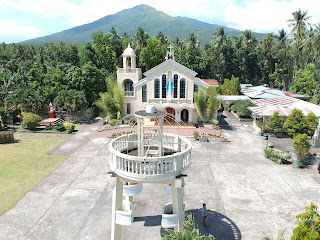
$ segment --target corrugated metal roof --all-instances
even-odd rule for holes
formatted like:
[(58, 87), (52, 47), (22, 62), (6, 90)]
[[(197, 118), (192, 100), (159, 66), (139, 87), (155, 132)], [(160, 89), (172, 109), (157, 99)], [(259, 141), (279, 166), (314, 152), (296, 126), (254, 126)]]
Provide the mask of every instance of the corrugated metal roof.
[(220, 99), (225, 102), (235, 102), (239, 100), (249, 100), (251, 99), (247, 96), (243, 95), (220, 95), (216, 97), (219, 99)]
[(274, 89), (264, 86), (254, 86), (252, 87), (242, 87), (241, 90), (242, 94), (243, 94), (250, 97), (251, 98), (255, 99), (268, 98), (274, 98), (288, 96), (296, 98), (304, 98), (304, 96), (298, 94), (285, 92), (278, 89)]
[(312, 112), (318, 117), (320, 117), (320, 106), (318, 105), (295, 98), (289, 97), (285, 96), (287, 97), (283, 97), (264, 99), (257, 99), (253, 100), (253, 103), (257, 106), (251, 107), (248, 108), (254, 113), (261, 117), (266, 116), (272, 116), (274, 112), (278, 112), (280, 116), (286, 116), (290, 115), (291, 111), (296, 108), (302, 111), (304, 115), (306, 115), (311, 112)]

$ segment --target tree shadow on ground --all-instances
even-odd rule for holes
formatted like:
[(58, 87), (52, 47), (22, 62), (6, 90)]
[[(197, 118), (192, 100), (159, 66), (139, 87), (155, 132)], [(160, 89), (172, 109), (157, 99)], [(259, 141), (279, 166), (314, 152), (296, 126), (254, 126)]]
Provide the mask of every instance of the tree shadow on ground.
[[(240, 230), (234, 222), (230, 219), (224, 215), (218, 212), (212, 211), (209, 210), (207, 215), (206, 222), (206, 227), (201, 227), (202, 218), (200, 209), (194, 209), (186, 211), (186, 215), (191, 214), (194, 216), (195, 222), (196, 227), (202, 235), (213, 235), (216, 239), (221, 240), (240, 240), (242, 239)], [(145, 221), (144, 226), (161, 226), (161, 215), (154, 216), (135, 217), (133, 222)], [(161, 228), (160, 234), (162, 238), (166, 233), (166, 229)]]
[(224, 115), (223, 114), (219, 115), (218, 122), (219, 120), (219, 124), (221, 128), (221, 129), (228, 130), (233, 130), (233, 128), (230, 124), (229, 126), (228, 122), (224, 119), (228, 118)]

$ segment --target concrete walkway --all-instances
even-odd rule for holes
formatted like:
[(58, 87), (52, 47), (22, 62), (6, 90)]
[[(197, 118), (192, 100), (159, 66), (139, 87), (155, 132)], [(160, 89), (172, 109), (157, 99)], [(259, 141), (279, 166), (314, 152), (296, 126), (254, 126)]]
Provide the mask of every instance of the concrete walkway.
[[(290, 165), (278, 165), (264, 157), (263, 151), (267, 142), (256, 134), (249, 123), (240, 123), (232, 116), (225, 112), (226, 116), (222, 121), (223, 127), (222, 133), (232, 142), (219, 142), (201, 143), (193, 140), (192, 164), (188, 173), (188, 184), (185, 190), (185, 198), (186, 210), (194, 214), (197, 224), (200, 224), (200, 209), (203, 202), (207, 202), (207, 207), (210, 211), (207, 220), (207, 228), (198, 227), (205, 234), (212, 234), (218, 239), (235, 239), (254, 240), (259, 239), (266, 233), (275, 237), (277, 230), (286, 228), (288, 237), (296, 225), (295, 216), (304, 211), (304, 207), (312, 202), (320, 206), (320, 177), (316, 170), (316, 166), (312, 166), (302, 169), (297, 169)], [(70, 155), (70, 157), (41, 182), (12, 208), (0, 217), (0, 239), (64, 239), (110, 239), (111, 222), (111, 188), (105, 179), (109, 168), (108, 164), (109, 154), (107, 147), (108, 139), (97, 136), (96, 132), (101, 126), (100, 122), (82, 125), (79, 132), (50, 153), (54, 155)], [(165, 191), (165, 186), (159, 185), (144, 184), (142, 193), (134, 199), (135, 223), (131, 226), (124, 226), (122, 232), (123, 239), (130, 240), (149, 239), (147, 240), (159, 239), (164, 232), (160, 225), (162, 206), (170, 201)]]

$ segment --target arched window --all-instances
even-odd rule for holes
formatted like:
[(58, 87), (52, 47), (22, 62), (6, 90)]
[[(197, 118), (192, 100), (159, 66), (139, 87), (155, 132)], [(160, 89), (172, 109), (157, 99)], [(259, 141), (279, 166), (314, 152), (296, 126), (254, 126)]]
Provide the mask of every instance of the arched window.
[(186, 83), (185, 79), (181, 79), (180, 82), (180, 98), (185, 98), (186, 96), (185, 91), (186, 87)]
[(160, 98), (160, 81), (159, 79), (155, 79), (154, 82), (154, 98)]
[(132, 80), (128, 79), (125, 79), (124, 82), (124, 87), (125, 91), (133, 91), (133, 86), (132, 88), (133, 83)]
[(162, 98), (166, 98), (166, 76), (164, 73), (162, 76)]
[(174, 98), (177, 98), (178, 96), (178, 76), (176, 73), (174, 76)]

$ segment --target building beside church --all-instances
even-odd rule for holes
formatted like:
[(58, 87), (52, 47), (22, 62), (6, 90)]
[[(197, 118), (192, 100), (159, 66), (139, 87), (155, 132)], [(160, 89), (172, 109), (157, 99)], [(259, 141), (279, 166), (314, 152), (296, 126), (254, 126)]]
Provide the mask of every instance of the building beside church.
[[(142, 74), (141, 68), (136, 68), (136, 56), (134, 51), (129, 45), (123, 53), (123, 68), (117, 68), (117, 81), (124, 87), (125, 93), (124, 109), (126, 114), (130, 114), (145, 108), (147, 104), (153, 104), (158, 110), (166, 110), (169, 115), (166, 120), (169, 122), (188, 122), (197, 123), (198, 119), (198, 115), (193, 100), (194, 92), (200, 88), (207, 89), (210, 85), (198, 77), (196, 72), (182, 65), (174, 60), (174, 53), (171, 46), (164, 62), (147, 71)], [(216, 81), (210, 81), (216, 84), (211, 86), (218, 86)]]

